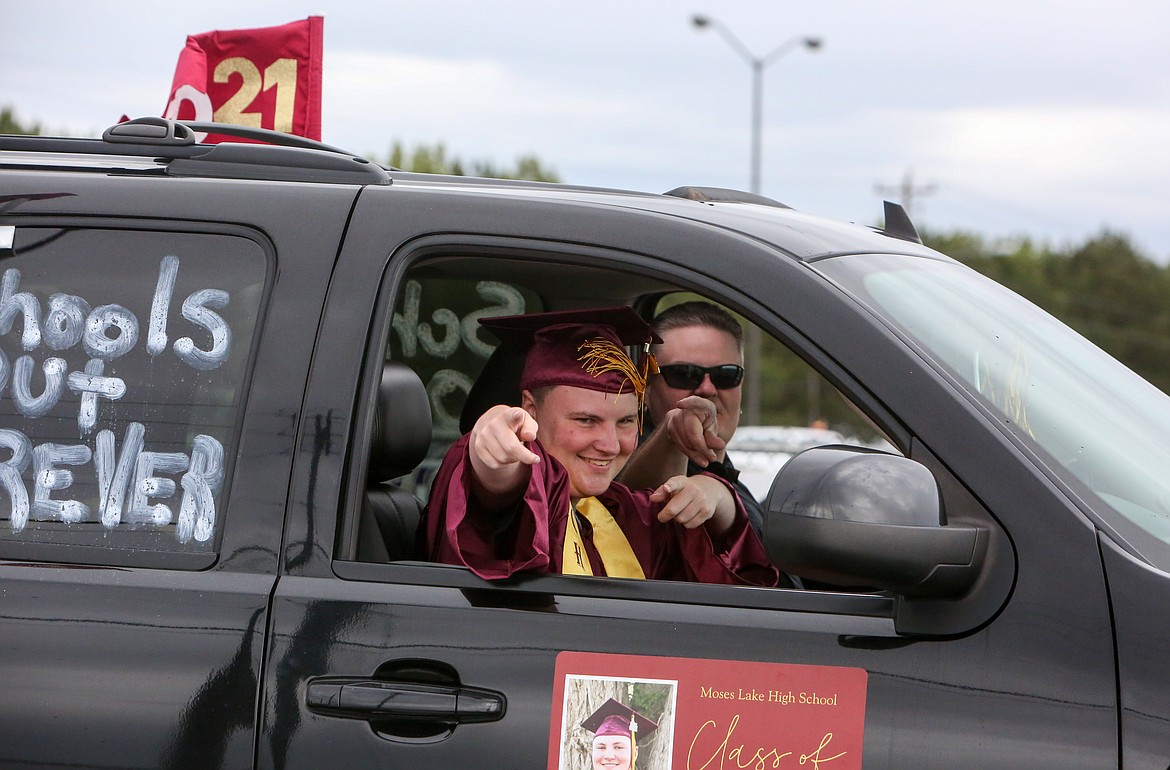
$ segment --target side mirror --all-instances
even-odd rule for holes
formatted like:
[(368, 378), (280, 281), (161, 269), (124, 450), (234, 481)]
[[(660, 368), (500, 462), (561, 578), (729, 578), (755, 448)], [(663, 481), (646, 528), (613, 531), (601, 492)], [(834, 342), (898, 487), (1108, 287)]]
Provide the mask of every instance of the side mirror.
[(807, 450), (790, 459), (777, 474), (766, 500), (765, 546), (772, 561), (786, 573), (833, 585), (888, 590), (907, 598), (957, 598), (969, 590), (978, 578), (987, 548), (988, 531), (974, 526), (948, 525), (937, 481), (926, 467), (906, 458), (860, 447), (824, 446)]

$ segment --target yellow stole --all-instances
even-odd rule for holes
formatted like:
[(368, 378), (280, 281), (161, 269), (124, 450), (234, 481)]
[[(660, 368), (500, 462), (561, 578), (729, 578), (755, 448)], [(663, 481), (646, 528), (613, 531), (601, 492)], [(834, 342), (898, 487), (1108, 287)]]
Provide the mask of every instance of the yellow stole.
[(571, 508), (566, 529), (562, 565), (562, 574), (594, 575), (575, 512), (579, 512), (586, 517), (592, 526), (594, 542), (608, 576), (644, 579), (645, 575), (624, 533), (607, 509), (594, 496), (578, 500), (575, 511)]

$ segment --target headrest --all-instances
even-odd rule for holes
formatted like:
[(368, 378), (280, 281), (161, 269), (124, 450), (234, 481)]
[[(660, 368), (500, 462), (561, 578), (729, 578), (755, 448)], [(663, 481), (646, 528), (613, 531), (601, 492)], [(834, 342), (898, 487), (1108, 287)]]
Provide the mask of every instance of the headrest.
[(470, 389), (461, 411), (459, 428), (462, 435), (468, 433), (481, 415), (491, 407), (500, 404), (511, 406), (521, 406), (520, 378), (525, 364), (525, 352), (506, 345), (499, 345), (492, 353)]
[(431, 442), (432, 418), (428, 395), (424, 385), (416, 372), (402, 363), (387, 360), (384, 365), (378, 392), (368, 477), (371, 482), (378, 483), (407, 474), (425, 459)]

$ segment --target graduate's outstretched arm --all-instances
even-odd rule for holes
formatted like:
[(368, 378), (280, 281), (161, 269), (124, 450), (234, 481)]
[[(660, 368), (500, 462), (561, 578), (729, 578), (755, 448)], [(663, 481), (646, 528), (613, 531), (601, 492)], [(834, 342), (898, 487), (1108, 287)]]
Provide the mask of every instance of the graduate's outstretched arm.
[(489, 408), (477, 421), (470, 432), (469, 452), (476, 492), (484, 504), (494, 508), (493, 503), (509, 503), (528, 481), (532, 466), (540, 461), (540, 457), (527, 448), (526, 443), (536, 439), (538, 424), (524, 408), (500, 405)]

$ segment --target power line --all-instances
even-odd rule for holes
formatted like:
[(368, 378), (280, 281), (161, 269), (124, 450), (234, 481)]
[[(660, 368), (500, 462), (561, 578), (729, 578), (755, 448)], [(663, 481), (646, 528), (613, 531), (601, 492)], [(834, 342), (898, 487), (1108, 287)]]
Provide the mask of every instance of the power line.
[(908, 217), (913, 221), (914, 202), (918, 197), (933, 194), (937, 189), (937, 185), (933, 183), (915, 185), (913, 177), (913, 171), (908, 169), (898, 185), (885, 185), (879, 184), (875, 185), (875, 192), (881, 196), (895, 196), (905, 211)]

